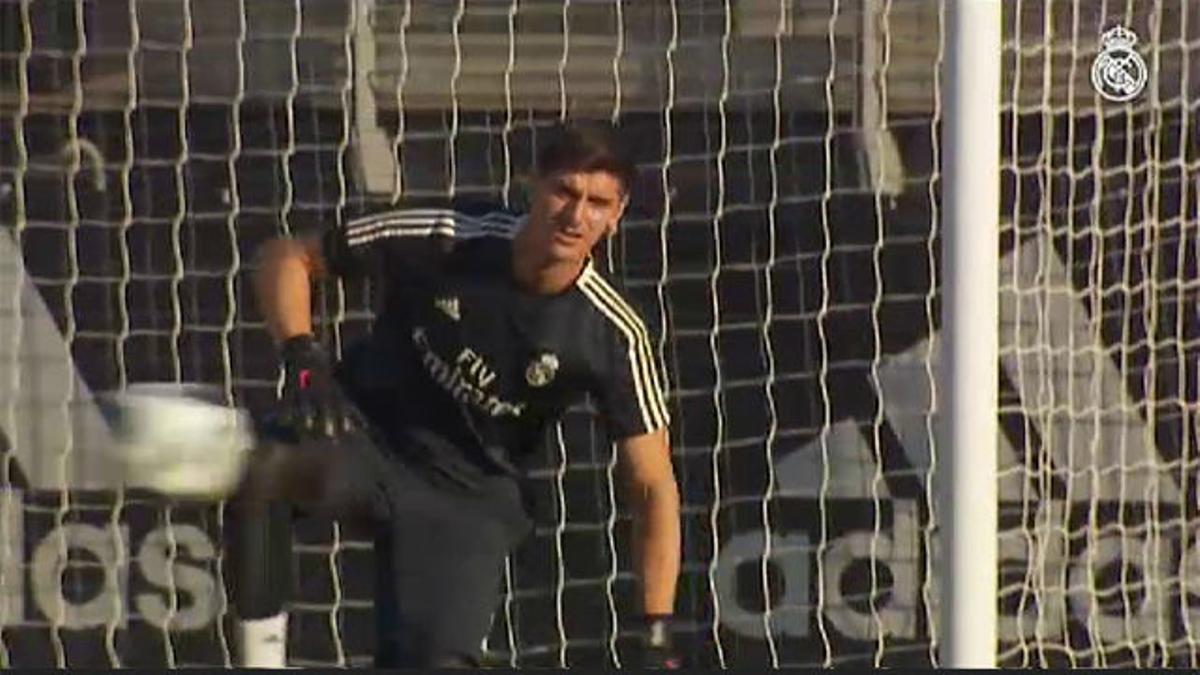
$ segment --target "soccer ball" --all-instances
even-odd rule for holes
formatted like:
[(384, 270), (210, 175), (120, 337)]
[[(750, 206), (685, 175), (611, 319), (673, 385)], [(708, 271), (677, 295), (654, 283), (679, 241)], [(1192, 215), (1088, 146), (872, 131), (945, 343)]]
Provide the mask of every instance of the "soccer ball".
[(243, 476), (248, 455), (255, 442), (251, 420), (245, 410), (221, 404), (220, 390), (205, 385), (168, 383), (134, 384), (104, 397), (111, 424), (113, 440), (112, 456), (121, 465), (126, 486), (152, 490), (172, 498), (210, 501), (227, 497), (235, 491)]

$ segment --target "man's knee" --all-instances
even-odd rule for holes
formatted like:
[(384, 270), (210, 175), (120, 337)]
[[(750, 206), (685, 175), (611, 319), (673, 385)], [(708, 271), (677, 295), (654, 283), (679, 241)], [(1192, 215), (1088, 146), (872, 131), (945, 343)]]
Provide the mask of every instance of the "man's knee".
[(330, 463), (336, 455), (329, 451), (316, 451), (312, 448), (290, 443), (267, 439), (252, 451), (242, 491), (243, 497), (251, 501), (266, 502), (279, 500), (303, 506), (318, 499), (325, 489), (324, 483), (331, 470)]
[(384, 509), (380, 495), (380, 482), (386, 480), (386, 468), (366, 458), (369, 453), (377, 453), (373, 440), (365, 433), (360, 432), (333, 438), (303, 438), (294, 443), (262, 437), (252, 454), (240, 493), (241, 498), (257, 502), (284, 501), (306, 512), (333, 518), (376, 518)]

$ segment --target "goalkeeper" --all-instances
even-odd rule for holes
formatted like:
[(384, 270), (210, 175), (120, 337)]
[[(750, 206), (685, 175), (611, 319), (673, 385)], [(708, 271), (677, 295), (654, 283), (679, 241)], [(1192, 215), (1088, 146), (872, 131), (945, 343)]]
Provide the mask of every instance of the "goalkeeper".
[[(254, 282), (259, 303), (285, 364), (284, 432), (258, 450), (244, 488), (254, 498), (284, 499), (336, 516), (363, 516), (376, 524), (380, 576), (377, 592), (378, 666), (469, 666), (477, 663), (499, 594), (504, 558), (531, 531), (532, 521), (521, 481), (525, 464), (569, 405), (590, 392), (598, 403), (616, 446), (634, 516), (633, 559), (639, 578), (648, 665), (672, 666), (669, 631), (680, 558), (679, 496), (670, 457), (662, 372), (643, 321), (592, 264), (593, 246), (615, 232), (627, 204), (634, 170), (605, 126), (564, 126), (542, 153), (528, 215), (519, 215), (495, 206), (420, 203), (354, 220), (319, 237), (273, 240), (264, 247)], [(349, 350), (342, 362), (332, 365), (314, 337), (310, 299), (312, 283), (328, 274), (349, 278), (369, 274), (384, 296), (371, 336)]]

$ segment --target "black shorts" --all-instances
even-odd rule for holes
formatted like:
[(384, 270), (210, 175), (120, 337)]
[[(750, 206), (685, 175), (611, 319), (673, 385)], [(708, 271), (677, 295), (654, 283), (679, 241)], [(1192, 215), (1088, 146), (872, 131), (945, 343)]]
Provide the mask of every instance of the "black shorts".
[(500, 597), (500, 585), (505, 557), (530, 531), (532, 523), (523, 504), (517, 479), (505, 474), (478, 475), (468, 485), (419, 458), (420, 454), (376, 433), (356, 434), (328, 449), (339, 456), (328, 476), (320, 502), (307, 507), (333, 517), (366, 517), (376, 531), (376, 611), (378, 631), (377, 666), (428, 666), (454, 659), (478, 660)]

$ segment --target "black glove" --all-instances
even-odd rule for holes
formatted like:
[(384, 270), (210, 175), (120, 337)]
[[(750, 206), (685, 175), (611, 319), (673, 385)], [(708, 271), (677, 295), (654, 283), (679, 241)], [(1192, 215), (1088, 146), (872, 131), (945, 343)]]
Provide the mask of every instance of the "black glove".
[(681, 669), (681, 662), (673, 647), (670, 627), (671, 615), (649, 615), (644, 617), (643, 648), (643, 667), (649, 669)]
[(363, 426), (363, 421), (346, 397), (334, 376), (332, 365), (324, 350), (312, 335), (304, 334), (287, 339), (281, 347), (284, 370), (284, 381), (279, 422), (303, 436), (333, 437)]

